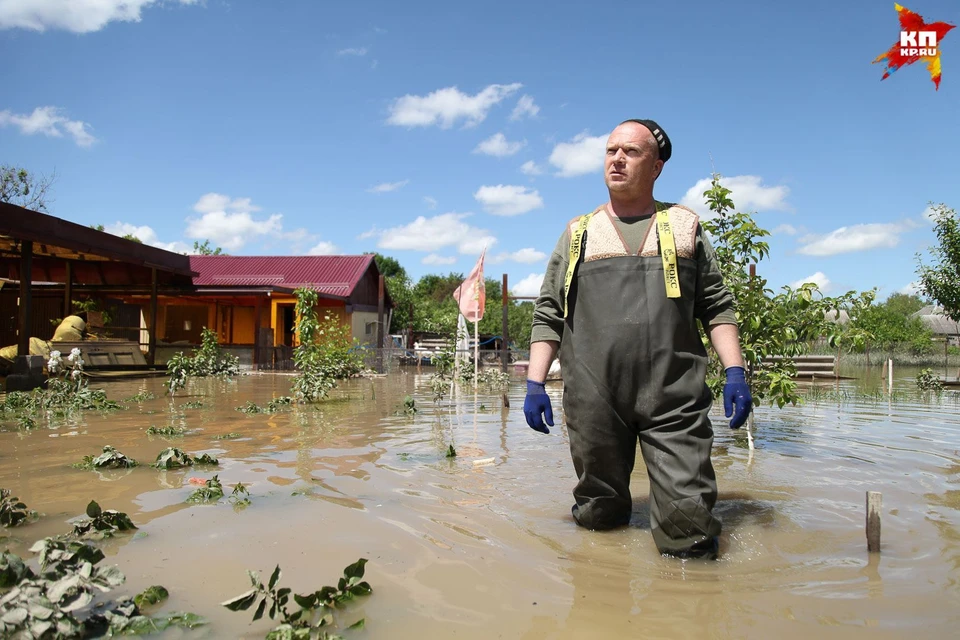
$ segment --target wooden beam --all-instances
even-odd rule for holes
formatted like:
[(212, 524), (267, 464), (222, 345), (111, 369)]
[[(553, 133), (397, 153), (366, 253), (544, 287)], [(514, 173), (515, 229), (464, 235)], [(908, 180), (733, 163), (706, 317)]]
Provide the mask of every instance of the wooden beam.
[(150, 314), (149, 323), (148, 354), (147, 360), (150, 365), (155, 365), (157, 324), (157, 270), (155, 267), (151, 269), (151, 291), (149, 313)]
[(73, 275), (72, 262), (68, 260), (65, 263), (65, 284), (63, 306), (63, 317), (65, 318), (72, 314), (72, 285)]
[(260, 344), (260, 329), (262, 321), (261, 315), (262, 311), (262, 304), (261, 300), (258, 296), (255, 300), (255, 320), (254, 324), (255, 328), (254, 338), (253, 365), (254, 371), (259, 370)]
[(32, 310), (32, 264), (33, 242), (25, 239), (20, 246), (21, 260), (19, 277), (20, 281), (19, 294), (18, 354), (20, 356), (28, 356)]

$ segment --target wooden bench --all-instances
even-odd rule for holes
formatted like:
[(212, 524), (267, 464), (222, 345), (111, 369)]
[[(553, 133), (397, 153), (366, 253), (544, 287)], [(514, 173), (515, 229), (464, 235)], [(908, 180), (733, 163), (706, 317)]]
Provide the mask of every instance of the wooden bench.
[(764, 364), (772, 364), (784, 360), (792, 360), (797, 370), (797, 377), (808, 378), (835, 378), (837, 374), (836, 371), (836, 357), (832, 355), (802, 355), (791, 358), (786, 358), (782, 356), (768, 356), (763, 359)]

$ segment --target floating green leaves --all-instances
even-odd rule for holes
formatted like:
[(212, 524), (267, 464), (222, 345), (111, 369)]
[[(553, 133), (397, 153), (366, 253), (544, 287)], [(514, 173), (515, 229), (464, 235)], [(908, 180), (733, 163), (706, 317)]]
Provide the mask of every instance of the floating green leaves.
[(196, 457), (193, 457), (179, 449), (174, 447), (169, 447), (159, 453), (154, 466), (161, 469), (173, 469), (193, 466), (196, 465), (218, 465), (219, 463), (216, 458), (208, 454), (202, 454)]
[(90, 501), (86, 511), (88, 518), (76, 526), (73, 533), (42, 539), (33, 544), (29, 551), (38, 555), (39, 573), (35, 573), (20, 556), (8, 552), (0, 555), (0, 589), (7, 590), (0, 598), (0, 637), (32, 639), (88, 638), (122, 635), (141, 635), (158, 632), (173, 626), (192, 629), (207, 622), (195, 614), (177, 612), (153, 618), (141, 614), (140, 608), (160, 603), (169, 596), (163, 586), (154, 586), (140, 594), (134, 600), (108, 601), (91, 608), (95, 599), (124, 583), (125, 577), (116, 566), (97, 566), (106, 557), (101, 550), (76, 536), (90, 537), (89, 533), (135, 529), (126, 514), (102, 509), (95, 501)]
[(238, 512), (250, 506), (251, 502), (249, 498), (249, 492), (245, 485), (238, 483), (234, 488), (229, 500), (233, 504), (234, 510)]
[[(295, 594), (288, 588), (277, 588), (282, 573), (278, 564), (265, 586), (256, 572), (248, 572), (252, 586), (250, 590), (221, 604), (232, 611), (246, 611), (259, 601), (253, 616), (254, 622), (267, 614), (271, 620), (279, 619), (281, 623), (267, 635), (268, 639), (330, 639), (340, 637), (328, 633), (324, 628), (334, 624), (332, 611), (359, 596), (371, 595), (372, 589), (369, 584), (362, 580), (367, 559), (362, 558), (346, 568), (336, 587), (325, 586), (314, 592), (303, 595)], [(287, 609), (291, 594), (298, 608), (291, 612)], [(353, 629), (362, 628), (364, 620), (360, 620), (349, 627)], [(314, 623), (315, 613), (320, 613), (319, 617)]]
[(24, 579), (35, 577), (32, 570), (28, 567), (20, 557), (13, 553), (5, 552), (0, 556), (0, 589), (6, 589), (12, 587)]
[(38, 517), (35, 511), (28, 509), (27, 505), (12, 495), (10, 490), (0, 488), (0, 525), (7, 527), (14, 527), (22, 525)]
[(224, 496), (223, 487), (219, 480), (218, 475), (214, 475), (211, 479), (207, 480), (204, 486), (197, 489), (187, 498), (186, 502), (197, 504), (207, 504), (214, 503)]
[(453, 458), (457, 457), (457, 453), (453, 445), (451, 444), (450, 444), (447, 449), (446, 456), (448, 458)]
[(156, 435), (164, 437), (181, 437), (186, 433), (186, 429), (182, 427), (167, 426), (163, 427), (158, 427), (152, 426), (146, 430), (146, 434), (151, 435)]
[(401, 415), (414, 416), (418, 411), (414, 398), (409, 395), (405, 395), (403, 402), (403, 408), (397, 411), (397, 415)]
[(111, 636), (134, 635), (138, 636), (154, 634), (175, 627), (187, 629), (194, 629), (208, 623), (205, 619), (195, 614), (186, 612), (177, 612), (166, 616), (150, 617), (138, 614), (135, 608), (133, 614), (129, 616), (129, 609), (119, 607), (104, 615), (108, 631), (107, 635)]
[[(81, 542), (47, 538), (33, 545), (31, 552), (40, 552), (41, 577), (28, 570), (22, 571), (16, 585), (0, 599), (0, 637), (33, 638), (56, 638), (93, 637), (84, 623), (75, 617), (76, 613), (91, 604), (97, 592), (107, 592), (125, 581), (124, 575), (115, 566), (101, 567), (94, 566), (105, 557), (102, 552)], [(6, 553), (3, 560), (8, 568), (18, 568), (23, 560)]]
[(102, 510), (97, 501), (91, 501), (86, 508), (86, 517), (75, 524), (73, 534), (79, 538), (89, 537), (95, 539), (100, 539), (112, 536), (115, 532), (134, 530), (138, 529), (125, 513), (114, 510)]
[(230, 433), (213, 436), (213, 439), (217, 440), (232, 439), (243, 437), (241, 433), (235, 432), (230, 432)]
[(248, 401), (243, 407), (236, 407), (236, 410), (246, 414), (258, 414), (265, 413), (270, 414), (278, 412), (282, 406), (292, 405), (293, 397), (284, 396), (275, 398), (262, 407), (252, 401)]
[(167, 589), (159, 585), (155, 585), (150, 587), (134, 597), (133, 601), (137, 606), (141, 610), (145, 608), (165, 601), (169, 596)]
[(127, 399), (127, 402), (131, 402), (140, 403), (146, 401), (155, 399), (157, 397), (151, 392), (146, 390), (142, 390), (133, 396)]
[(126, 456), (109, 445), (103, 447), (103, 453), (96, 457), (90, 456), (84, 456), (83, 460), (79, 463), (72, 465), (75, 468), (88, 470), (99, 469), (116, 469), (137, 467), (139, 463), (135, 460)]

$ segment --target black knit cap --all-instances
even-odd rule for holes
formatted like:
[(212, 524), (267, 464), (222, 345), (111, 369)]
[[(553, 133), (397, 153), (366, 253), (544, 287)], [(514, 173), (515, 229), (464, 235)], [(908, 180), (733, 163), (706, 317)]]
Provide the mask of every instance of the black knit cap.
[(672, 145), (670, 140), (666, 133), (655, 121), (648, 119), (629, 119), (623, 122), (632, 122), (640, 124), (649, 130), (654, 137), (659, 147), (659, 159), (665, 162), (669, 160), (672, 154)]

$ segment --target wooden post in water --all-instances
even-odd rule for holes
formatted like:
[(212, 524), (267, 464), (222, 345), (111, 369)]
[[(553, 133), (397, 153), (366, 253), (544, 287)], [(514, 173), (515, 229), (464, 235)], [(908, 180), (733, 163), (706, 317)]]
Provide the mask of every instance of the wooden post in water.
[(892, 395), (893, 375), (893, 362), (891, 358), (888, 361), (889, 364), (888, 369), (888, 392)]
[(865, 528), (867, 540), (868, 552), (880, 552), (882, 494), (873, 490), (866, 493), (866, 523)]
[(502, 277), (502, 322), (501, 345), (501, 368), (504, 373), (508, 371), (509, 350), (507, 342), (508, 340), (508, 311), (509, 307), (508, 282), (508, 277), (505, 272)]
[(377, 372), (381, 374), (384, 373), (384, 362), (383, 358), (384, 340), (384, 317), (385, 295), (385, 279), (383, 275), (380, 275), (378, 281), (378, 302), (377, 339), (376, 362)]

